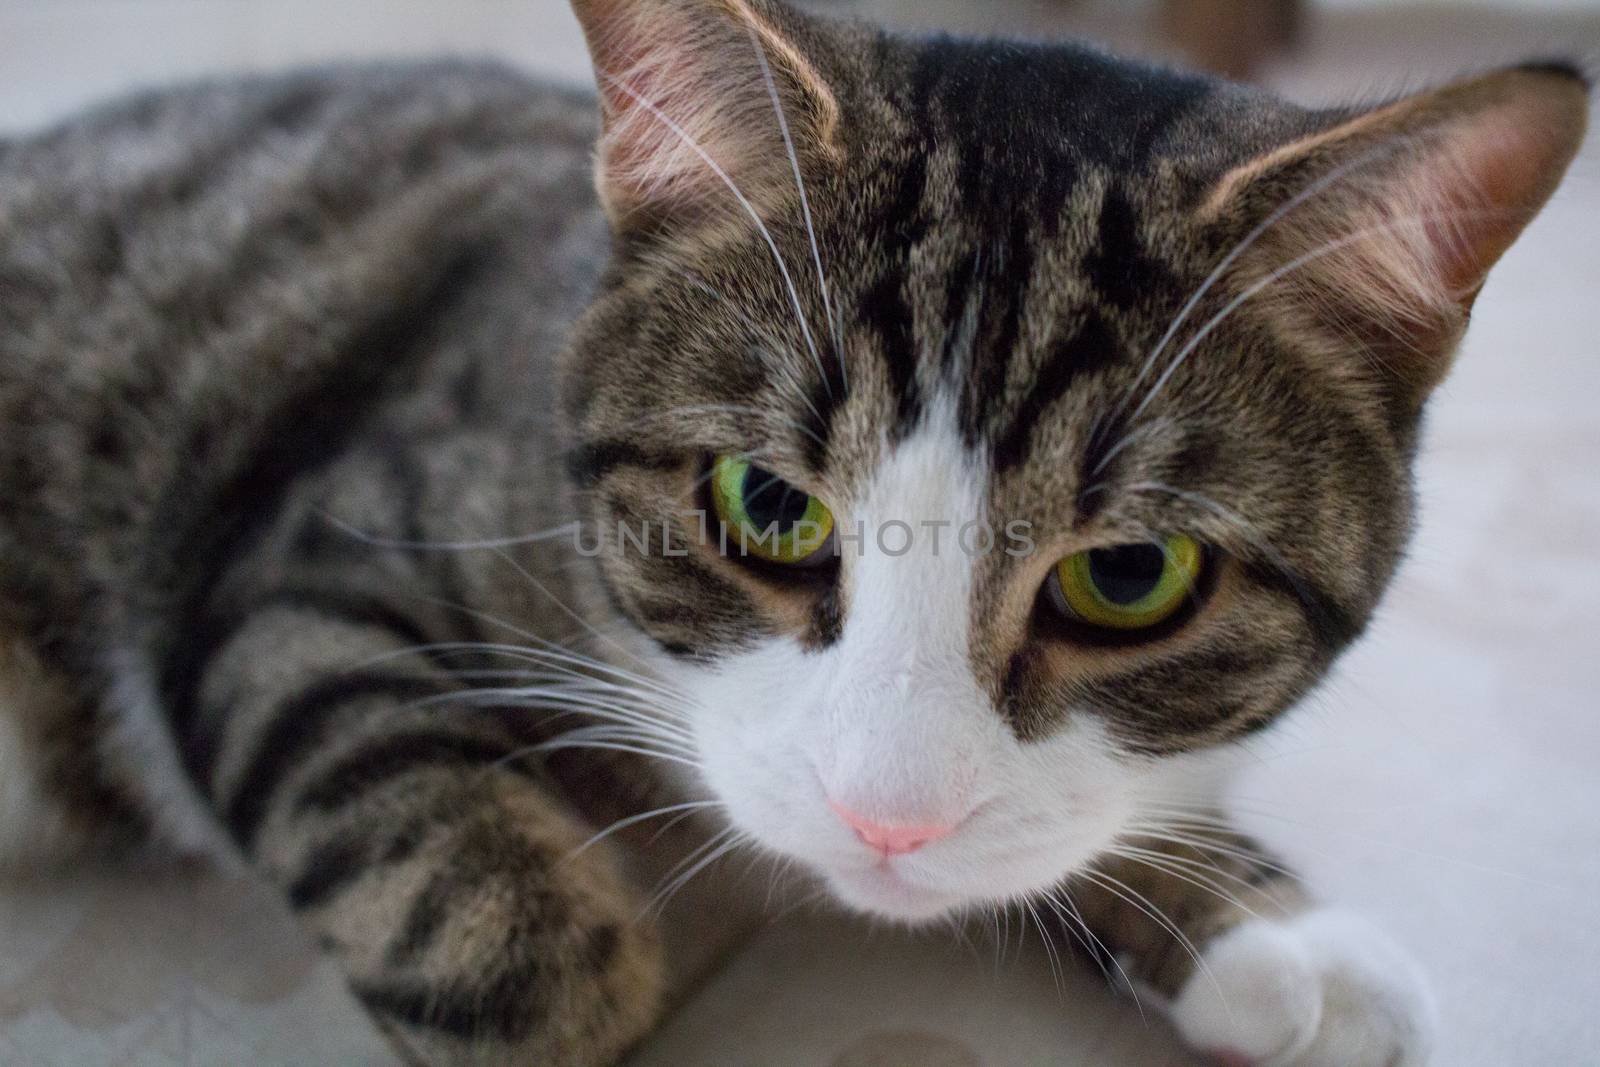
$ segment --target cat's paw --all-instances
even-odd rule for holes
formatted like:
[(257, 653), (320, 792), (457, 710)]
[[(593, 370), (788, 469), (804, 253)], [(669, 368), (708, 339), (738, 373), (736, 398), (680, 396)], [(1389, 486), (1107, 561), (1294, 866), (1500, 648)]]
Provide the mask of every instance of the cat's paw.
[(1314, 910), (1288, 921), (1250, 921), (1212, 941), (1202, 953), (1207, 965), (1192, 976), (1173, 1005), (1173, 1018), (1185, 1041), (1226, 1067), (1420, 1067), (1428, 1061), (1435, 1016), (1433, 1000), (1415, 963), (1382, 933), (1363, 920), (1332, 910)]

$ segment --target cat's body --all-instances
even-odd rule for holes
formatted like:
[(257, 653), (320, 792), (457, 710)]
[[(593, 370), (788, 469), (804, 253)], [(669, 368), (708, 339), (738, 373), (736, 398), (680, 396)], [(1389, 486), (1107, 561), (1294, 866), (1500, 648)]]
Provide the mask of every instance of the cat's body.
[[(239, 550), (269, 537), (281, 521), (318, 527), (330, 510), (374, 538), (450, 541), (540, 530), (568, 521), (574, 512), (556, 465), (554, 361), (603, 266), (608, 237), (586, 178), (594, 134), (593, 101), (542, 88), (501, 70), (460, 66), (333, 71), (198, 87), (113, 107), (78, 125), (3, 150), (7, 359), (0, 394), (5, 411), (6, 541), (7, 630), (32, 637), (35, 652), (80, 680), (82, 714), (123, 730), (103, 695), (125, 687), (133, 705), (167, 702), (183, 666), (170, 663)], [(127, 797), (127, 814), (137, 822), (149, 774), (119, 781), (76, 732), (51, 755), (49, 777)], [(454, 599), (483, 612), (505, 611), (523, 590), (462, 575), (490, 587)], [(329, 526), (327, 552), (383, 555)], [(349, 469), (365, 452), (396, 466), (383, 478)], [(572, 568), (554, 568), (552, 595), (573, 603)], [(417, 468), (456, 457), (468, 468), (424, 478)], [(449, 588), (411, 585), (382, 593), (450, 597)], [(573, 620), (551, 618), (548, 639), (564, 637)], [(547, 618), (524, 605), (513, 614), (524, 622)], [(339, 508), (341, 492), (375, 494)], [(130, 662), (151, 673), (140, 681), (124, 675)], [(150, 448), (156, 432), (178, 447)]]
[[(1497, 159), (1488, 192), (1520, 226), (1575, 147), (1582, 107), (1566, 69), (1512, 71), (1394, 114), (1320, 113), (1075, 50), (905, 41), (731, 0), (577, 4), (602, 72), (601, 202), (590, 188), (595, 102), (488, 68), (459, 65), (332, 72), (214, 85), (137, 100), (0, 151), (0, 841), (24, 858), (48, 845), (152, 837), (204, 849), (225, 835), (285, 892), (401, 1046), (427, 1061), (608, 1065), (652, 1023), (668, 987), (646, 879), (600, 830), (633, 813), (695, 814), (713, 856), (746, 840), (802, 862), (850, 905), (902, 920), (1074, 888), (1042, 905), (1107, 968), (1172, 998), (1185, 1038), (1244, 1061), (1353, 1067), (1420, 1062), (1428, 1012), (1407, 964), (1366, 929), (1313, 908), (1269, 860), (1214, 819), (1199, 788), (1232, 742), (1290, 707), (1365, 624), (1404, 543), (1416, 419), (1506, 229), (1463, 223), (1450, 255), (1370, 237), (1396, 228), (1382, 197), (1366, 193), (1284, 236), (1259, 220), (1389, 136), (1420, 160), (1455, 115), (1531, 113), (1517, 130), (1553, 130), (1537, 174)], [(750, 561), (693, 534), (739, 455), (811, 488), (806, 514), (861, 518), (864, 546), (840, 523), (834, 556)], [(1114, 635), (1061, 615), (1068, 560), (1154, 532), (1195, 568), (1161, 619)], [(1029, 553), (873, 550), (880, 529), (1027, 519)], [(1223, 322), (1285, 267), (1317, 263), (1319, 288)], [(1187, 334), (1166, 330), (1190, 295), (1216, 285)], [(761, 502), (747, 474), (734, 507)], [(1184, 940), (1211, 962), (1202, 983)]]
[[(466, 653), (380, 657), (428, 643), (534, 640), (571, 643), (598, 600), (566, 537), (493, 555), (422, 546), (559, 527), (574, 515), (554, 437), (554, 360), (604, 264), (606, 228), (590, 189), (594, 104), (496, 69), (456, 66), (331, 72), (197, 88), (138, 101), (0, 154), (5, 360), (0, 382), (7, 506), (0, 536), (7, 628), (22, 637), (6, 663), (5, 714), (21, 735), (1, 758), (27, 768), (36, 788), (5, 811), (22, 863), (45, 844), (119, 843), (147, 833), (186, 848), (209, 848), (214, 838), (186, 771), (220, 774), (222, 792), (256, 797), (296, 779), (318, 746), (311, 739), (245, 789), (232, 783), (263, 737), (273, 702), (298, 694), (294, 732), (369, 688), (411, 704), (445, 671), (526, 666)], [(346, 752), (377, 778), (409, 760), (481, 767), (537, 741), (539, 716), (450, 707), (387, 724), (384, 739)], [(311, 882), (348, 876), (357, 856), (320, 853), (273, 860), (308, 908), (322, 903)], [(597, 820), (652, 798), (654, 783), (613, 773), (597, 784)], [(262, 722), (212, 717), (207, 689), (260, 693)], [(626, 1013), (649, 1014), (656, 990), (637, 977), (617, 995)], [(588, 835), (556, 824), (543, 855), (553, 866)], [(498, 1002), (482, 1006), (503, 1021), (533, 984), (522, 969)], [(264, 652), (228, 666), (227, 645), (254, 624)], [(169, 712), (211, 735), (199, 747), (169, 742)], [(387, 824), (345, 849), (392, 848), (406, 826)], [(634, 910), (618, 903), (606, 923), (578, 924), (629, 938)], [(403, 908), (428, 886), (410, 870)], [(461, 851), (514, 851), (491, 837)], [(319, 682), (360, 677), (319, 700)], [(372, 542), (417, 542), (402, 551)]]

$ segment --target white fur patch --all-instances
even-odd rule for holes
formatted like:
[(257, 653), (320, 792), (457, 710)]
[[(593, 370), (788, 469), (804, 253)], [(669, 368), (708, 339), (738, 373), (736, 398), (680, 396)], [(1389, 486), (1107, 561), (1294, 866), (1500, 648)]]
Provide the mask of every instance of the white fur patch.
[(1201, 1050), (1237, 1054), (1262, 1067), (1421, 1067), (1428, 1059), (1436, 1012), (1425, 982), (1412, 960), (1371, 924), (1338, 911), (1320, 908), (1285, 922), (1251, 921), (1214, 941), (1205, 951), (1206, 968), (1193, 976), (1173, 1006), (1174, 1021), (1187, 1042)]
[[(1024, 745), (1018, 741), (972, 673), (970, 651), (974, 560), (955, 545), (955, 529), (984, 514), (984, 467), (966, 450), (951, 422), (924, 427), (896, 447), (851, 502), (832, 501), (842, 533), (865, 532), (860, 541), (842, 540), (848, 609), (839, 641), (822, 652), (805, 651), (794, 639), (778, 639), (709, 668), (677, 665), (670, 672), (696, 706), (694, 727), (706, 780), (739, 828), (773, 851), (801, 860), (824, 878), (838, 898), (861, 911), (908, 922), (1046, 891), (1098, 853), (1124, 828), (1153, 773), (1124, 761), (1096, 717), (1074, 714), (1052, 738)], [(874, 822), (898, 826), (955, 826), (949, 835), (911, 853), (887, 858), (865, 845), (830, 807), (830, 801)], [(946, 522), (937, 551), (925, 522)]]

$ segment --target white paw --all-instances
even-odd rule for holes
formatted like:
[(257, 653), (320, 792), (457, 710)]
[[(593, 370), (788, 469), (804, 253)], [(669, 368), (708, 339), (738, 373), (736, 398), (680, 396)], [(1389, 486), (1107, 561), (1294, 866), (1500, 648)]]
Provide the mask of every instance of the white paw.
[(1436, 1014), (1432, 998), (1415, 962), (1370, 923), (1334, 910), (1315, 910), (1285, 922), (1251, 921), (1209, 943), (1203, 955), (1207, 967), (1195, 973), (1172, 1006), (1174, 1022), (1187, 1043), (1230, 1067), (1421, 1067), (1428, 1059)]

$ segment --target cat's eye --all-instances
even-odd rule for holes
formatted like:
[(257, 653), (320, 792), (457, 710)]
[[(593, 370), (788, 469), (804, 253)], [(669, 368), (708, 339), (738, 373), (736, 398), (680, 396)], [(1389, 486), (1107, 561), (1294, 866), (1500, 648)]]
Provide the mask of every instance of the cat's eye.
[(727, 551), (775, 564), (798, 565), (818, 561), (832, 544), (835, 517), (822, 501), (761, 467), (735, 457), (725, 456), (715, 459), (710, 476), (710, 493), (716, 513), (726, 532)]
[(1089, 550), (1068, 557), (1058, 563), (1050, 580), (1050, 594), (1058, 609), (1075, 622), (1105, 630), (1131, 632), (1150, 629), (1173, 618), (1191, 599), (1205, 567), (1205, 550), (1192, 538), (1175, 533), (1156, 541)]

